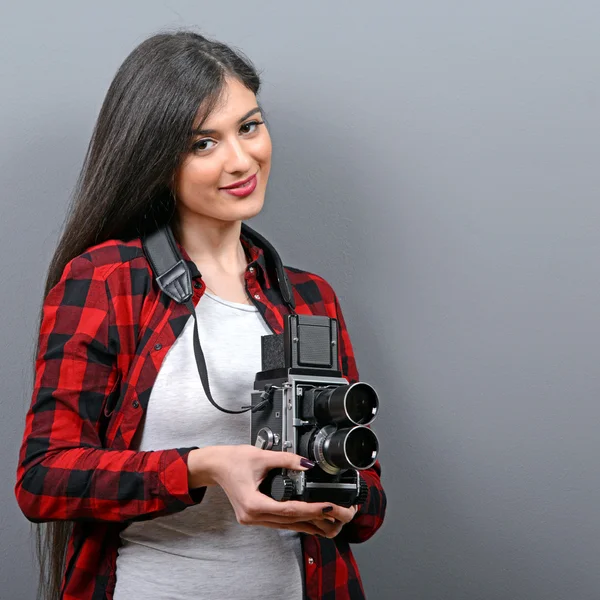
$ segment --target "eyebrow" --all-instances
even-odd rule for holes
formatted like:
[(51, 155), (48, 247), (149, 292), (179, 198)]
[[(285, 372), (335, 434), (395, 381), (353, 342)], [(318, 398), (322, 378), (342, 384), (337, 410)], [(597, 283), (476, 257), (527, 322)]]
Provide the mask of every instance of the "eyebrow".
[[(192, 132), (193, 135), (210, 135), (218, 133), (216, 130), (210, 129), (193, 129)], [(255, 113), (262, 112), (262, 109), (259, 107), (255, 107), (244, 115), (238, 120), (238, 124), (240, 124)]]

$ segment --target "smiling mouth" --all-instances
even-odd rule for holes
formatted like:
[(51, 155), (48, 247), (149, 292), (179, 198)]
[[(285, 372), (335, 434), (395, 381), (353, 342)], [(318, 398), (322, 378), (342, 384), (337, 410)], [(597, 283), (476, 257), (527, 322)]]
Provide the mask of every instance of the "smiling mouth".
[(256, 174), (254, 174), (249, 177), (245, 179), (230, 185), (221, 187), (220, 189), (226, 190), (235, 189), (243, 189), (244, 187), (248, 187), (252, 184), (253, 180), (256, 176)]
[(254, 180), (254, 176), (247, 181), (243, 183), (229, 188), (225, 188), (225, 189), (234, 190), (241, 190), (247, 188), (248, 188), (252, 185), (253, 185)]
[(245, 180), (241, 181), (234, 185), (219, 189), (225, 193), (238, 198), (245, 198), (251, 195), (255, 190), (257, 186), (257, 176), (256, 174)]

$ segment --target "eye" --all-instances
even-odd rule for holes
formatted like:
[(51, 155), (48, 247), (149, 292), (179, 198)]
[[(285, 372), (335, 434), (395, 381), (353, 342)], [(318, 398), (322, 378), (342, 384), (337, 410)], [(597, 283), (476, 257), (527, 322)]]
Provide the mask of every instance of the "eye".
[(255, 120), (243, 124), (240, 128), (241, 133), (246, 134), (250, 134), (255, 132), (258, 128), (258, 126), (264, 124), (264, 121), (259, 121)]
[(198, 141), (194, 143), (192, 147), (194, 151), (198, 151), (201, 152), (209, 150), (217, 143), (213, 140), (205, 138)]

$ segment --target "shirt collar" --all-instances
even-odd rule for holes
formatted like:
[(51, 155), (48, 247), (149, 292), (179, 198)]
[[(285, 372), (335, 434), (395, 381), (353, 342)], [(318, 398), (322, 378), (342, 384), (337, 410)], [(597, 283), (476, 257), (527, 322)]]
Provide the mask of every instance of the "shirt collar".
[[(268, 288), (268, 281), (265, 254), (263, 249), (255, 244), (246, 236), (241, 233), (240, 239), (245, 251), (248, 261), (248, 265), (256, 268), (258, 279), (266, 282)], [(177, 239), (177, 246), (182, 257), (190, 269), (192, 279), (201, 278), (201, 274), (197, 266), (191, 259), (188, 253)]]

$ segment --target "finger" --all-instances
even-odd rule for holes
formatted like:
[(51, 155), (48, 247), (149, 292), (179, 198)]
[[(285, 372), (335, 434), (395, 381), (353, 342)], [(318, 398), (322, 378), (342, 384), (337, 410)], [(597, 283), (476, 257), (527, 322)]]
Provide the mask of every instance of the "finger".
[(312, 522), (318, 526), (325, 523), (332, 525), (336, 525), (340, 523), (335, 518), (324, 515), (319, 515), (313, 519), (308, 519), (296, 516), (285, 516), (269, 513), (259, 513), (254, 516), (255, 520), (266, 521), (281, 524), (288, 524), (299, 523), (308, 521)]
[(332, 524), (321, 521), (317, 522), (311, 522), (318, 527), (323, 531), (323, 535), (328, 538), (333, 538), (339, 534), (343, 527), (343, 523), (336, 522)]
[(297, 454), (289, 452), (276, 452), (264, 450), (267, 456), (265, 456), (268, 468), (283, 468), (301, 471), (305, 471), (313, 467), (315, 463)]
[(321, 521), (311, 521), (311, 523), (319, 528), (323, 532), (322, 535), (329, 538), (334, 537), (342, 530), (343, 524), (337, 522), (331, 523), (327, 521)]
[(284, 516), (271, 513), (258, 513), (253, 516), (254, 520), (267, 521), (280, 524), (290, 524), (306, 522), (308, 521), (316, 523), (322, 523), (337, 524), (339, 522), (332, 518), (321, 515), (314, 518), (308, 518), (296, 516)]
[(236, 512), (238, 514), (240, 522), (251, 522), (267, 520), (282, 523), (293, 523), (301, 521), (308, 521), (317, 519), (334, 518), (329, 514), (323, 512), (324, 508), (331, 507), (330, 503), (309, 503), (301, 501), (287, 501), (283, 502), (277, 501), (257, 491), (244, 498), (246, 500), (237, 507)]
[(262, 521), (257, 524), (269, 527), (294, 530), (331, 539), (337, 536), (340, 532), (344, 524), (338, 523), (332, 525), (323, 521), (312, 521), (284, 524), (273, 523), (270, 521)]
[(257, 493), (249, 502), (249, 510), (254, 514), (266, 514), (275, 515), (283, 517), (291, 517), (291, 520), (309, 520), (327, 517), (340, 520), (349, 518), (349, 514), (341, 511), (348, 510), (328, 503), (312, 503), (292, 500), (283, 502), (277, 501), (261, 493)]
[(356, 513), (356, 509), (353, 507), (348, 508), (337, 505), (332, 505), (332, 509), (326, 509), (326, 515), (334, 518), (344, 524), (350, 522), (354, 517)]
[(275, 523), (268, 521), (260, 521), (252, 524), (254, 525), (258, 525), (274, 529), (282, 529), (295, 531), (306, 534), (323, 536), (324, 532), (315, 525), (309, 521), (303, 522), (284, 524)]

